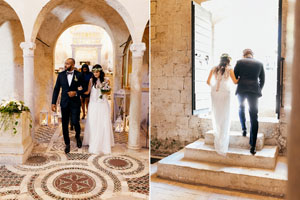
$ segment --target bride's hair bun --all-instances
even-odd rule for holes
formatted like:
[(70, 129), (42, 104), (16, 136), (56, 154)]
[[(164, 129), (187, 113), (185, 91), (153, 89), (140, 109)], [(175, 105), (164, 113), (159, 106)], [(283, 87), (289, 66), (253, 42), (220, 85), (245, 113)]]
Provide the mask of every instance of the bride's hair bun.
[(221, 55), (221, 59), (226, 59), (231, 60), (231, 57), (228, 55), (230, 54), (224, 53)]

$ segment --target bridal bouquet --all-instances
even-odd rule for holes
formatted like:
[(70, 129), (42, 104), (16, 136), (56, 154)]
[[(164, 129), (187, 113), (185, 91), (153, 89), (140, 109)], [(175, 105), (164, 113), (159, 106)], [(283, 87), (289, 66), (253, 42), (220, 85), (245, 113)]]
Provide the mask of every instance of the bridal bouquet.
[(100, 94), (99, 98), (102, 99), (104, 94), (106, 94), (110, 93), (111, 89), (110, 84), (109, 86), (109, 82), (104, 81), (101, 85), (100, 89), (101, 91), (101, 96)]

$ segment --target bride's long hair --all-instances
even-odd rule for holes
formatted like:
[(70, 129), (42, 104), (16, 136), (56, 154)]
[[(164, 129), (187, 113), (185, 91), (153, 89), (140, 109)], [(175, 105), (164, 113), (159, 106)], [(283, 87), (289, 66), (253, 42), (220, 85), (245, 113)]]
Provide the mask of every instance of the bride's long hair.
[(224, 73), (226, 68), (230, 63), (231, 57), (227, 54), (225, 53), (221, 55), (220, 62), (218, 66), (216, 68), (215, 73), (218, 74), (220, 72), (222, 76)]
[[(101, 65), (97, 64), (93, 66), (92, 70), (93, 72), (96, 71), (100, 71), (100, 75), (99, 78), (101, 83), (105, 81), (104, 80), (105, 74)], [(96, 88), (97, 79), (93, 74), (92, 80), (93, 86)]]

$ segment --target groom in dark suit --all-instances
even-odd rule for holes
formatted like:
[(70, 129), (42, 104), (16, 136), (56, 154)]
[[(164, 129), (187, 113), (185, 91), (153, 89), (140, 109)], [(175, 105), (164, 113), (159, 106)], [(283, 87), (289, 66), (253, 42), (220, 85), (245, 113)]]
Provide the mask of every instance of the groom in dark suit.
[(237, 87), (236, 94), (238, 98), (240, 106), (239, 107), (239, 117), (243, 132), (243, 136), (246, 136), (247, 132), (246, 124), (245, 111), (245, 99), (247, 99), (249, 107), (250, 121), (251, 125), (250, 132), (250, 139), (249, 143), (251, 147), (250, 150), (251, 154), (255, 155), (256, 149), (255, 151), (258, 129), (258, 98), (262, 96), (261, 91), (264, 85), (265, 81), (265, 75), (264, 71), (263, 64), (253, 58), (253, 53), (251, 49), (245, 49), (243, 52), (243, 56), (244, 58), (238, 61), (234, 69), (235, 76), (240, 79)]
[(81, 107), (80, 95), (82, 92), (82, 77), (80, 72), (74, 70), (75, 60), (72, 58), (68, 58), (65, 62), (65, 71), (58, 74), (57, 80), (54, 89), (52, 99), (52, 111), (56, 112), (56, 104), (59, 93), (62, 87), (61, 100), (60, 104), (62, 115), (62, 125), (64, 141), (66, 145), (65, 149), (65, 153), (70, 153), (70, 142), (68, 126), (69, 125), (70, 113), (71, 115), (71, 122), (73, 126), (74, 124), (76, 135), (77, 147), (80, 148), (82, 147), (82, 143), (80, 137), (80, 130), (81, 130), (79, 121), (80, 119), (80, 105)]

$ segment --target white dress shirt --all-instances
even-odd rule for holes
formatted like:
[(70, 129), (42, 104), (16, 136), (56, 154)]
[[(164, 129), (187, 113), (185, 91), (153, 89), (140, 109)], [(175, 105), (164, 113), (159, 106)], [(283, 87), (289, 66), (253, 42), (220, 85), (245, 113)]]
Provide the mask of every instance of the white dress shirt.
[[(74, 74), (74, 70), (69, 72), (68, 70), (67, 72), (67, 76), (69, 87), (71, 85)], [(68, 73), (72, 73), (73, 74), (68, 74)]]

